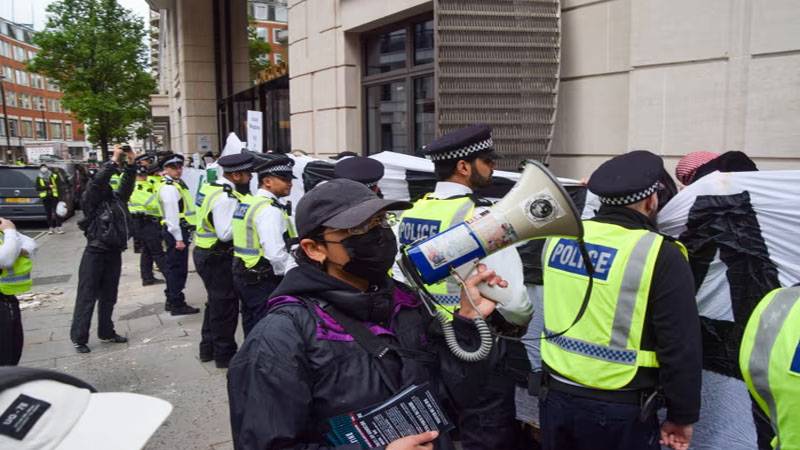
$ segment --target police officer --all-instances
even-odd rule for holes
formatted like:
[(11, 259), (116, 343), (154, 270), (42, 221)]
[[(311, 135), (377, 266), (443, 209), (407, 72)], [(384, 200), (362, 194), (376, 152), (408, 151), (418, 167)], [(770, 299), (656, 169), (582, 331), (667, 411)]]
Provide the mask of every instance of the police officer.
[(128, 209), (131, 214), (131, 225), (135, 248), (140, 252), (140, 272), (143, 286), (165, 283), (165, 281), (154, 276), (153, 267), (154, 262), (161, 272), (165, 274), (165, 259), (160, 230), (160, 220), (157, 196), (157, 186), (153, 181), (153, 176), (149, 174), (157, 167), (154, 163), (155, 156), (145, 154), (134, 158), (137, 166), (137, 176), (133, 192), (128, 204)]
[[(699, 413), (702, 359), (699, 317), (695, 300), (693, 278), (683, 245), (658, 233), (655, 222), (663, 163), (660, 157), (646, 151), (634, 151), (604, 162), (590, 177), (587, 188), (600, 197), (601, 206), (594, 218), (584, 221), (585, 245), (593, 266), (593, 287), (587, 302), (583, 299), (590, 281), (579, 243), (570, 239), (549, 239), (543, 251), (544, 336), (541, 353), (545, 372), (540, 400), (543, 449), (659, 449), (657, 410), (663, 402), (667, 409), (666, 420), (660, 427), (662, 443), (673, 448), (688, 448)], [(586, 309), (582, 317), (572, 326), (581, 307)]]
[(800, 366), (800, 284), (790, 288), (775, 289), (764, 297), (751, 314), (744, 332), (739, 359), (739, 364), (745, 381), (751, 394), (760, 408), (768, 416), (775, 434), (772, 444), (775, 449), (800, 449)]
[(384, 176), (385, 169), (381, 162), (371, 158), (359, 156), (350, 156), (343, 159), (336, 164), (334, 168), (334, 178), (346, 178), (363, 184), (372, 190), (380, 198), (384, 197), (378, 185), (379, 180)]
[(61, 219), (56, 212), (57, 207), (60, 197), (59, 189), (62, 182), (57, 172), (50, 170), (46, 164), (40, 164), (40, 173), (36, 179), (36, 189), (45, 209), (49, 229), (47, 234), (52, 234), (55, 232), (62, 235), (64, 232), (61, 226)]
[(31, 270), (32, 266), (30, 256), (35, 249), (35, 242), (17, 231), (13, 222), (0, 217), (0, 365), (17, 365), (21, 356), (23, 344), (23, 331), (18, 300), (16, 296), (29, 291), (32, 286)]
[[(483, 124), (476, 124), (454, 131), (439, 138), (426, 147), (426, 157), (433, 161), (438, 181), (433, 192), (426, 194), (402, 215), (398, 230), (399, 242), (404, 245), (432, 236), (468, 219), (491, 203), (475, 194), (475, 189), (490, 186), (497, 155), (494, 150), (491, 127)], [(488, 377), (486, 386), (478, 395), (479, 406), (474, 410), (459, 417), (459, 428), (464, 449), (520, 449), (522, 437), (516, 420), (514, 399), (516, 382), (524, 382), (529, 370), (529, 365), (523, 345), (502, 339), (497, 344), (503, 349), (497, 354), (503, 361)], [(516, 249), (508, 248), (486, 258), (482, 261), (506, 280), (520, 280), (509, 285), (515, 309), (498, 305), (496, 314), (490, 317), (490, 323), (495, 329), (502, 328), (508, 332), (523, 333), (531, 317), (532, 307), (522, 280), (522, 264)], [(461, 286), (450, 278), (439, 283), (425, 287), (440, 303), (440, 308), (452, 314), (459, 301)], [(394, 276), (401, 279), (399, 271), (394, 270)]]
[(203, 184), (197, 196), (196, 202), (199, 206), (197, 215), (198, 219), (195, 234), (195, 249), (193, 255), (195, 266), (206, 288), (208, 295), (202, 326), (202, 336), (199, 349), (200, 360), (204, 362), (214, 359), (217, 368), (226, 368), (237, 348), (235, 337), (239, 311), (238, 299), (234, 290), (232, 270), (233, 251), (232, 236), (232, 219), (239, 203), (236, 193), (248, 194), (253, 156), (241, 153), (222, 157), (217, 161), (223, 172), (223, 176), (211, 184)]
[(290, 218), (291, 206), (281, 203), (279, 199), (289, 195), (294, 177), (291, 170), (295, 162), (289, 157), (281, 156), (260, 164), (255, 169), (258, 174), (259, 189), (255, 195), (244, 195), (240, 197), (240, 204), (233, 218), (234, 261), (233, 265), (234, 285), (242, 302), (242, 319), (245, 337), (263, 316), (266, 303), (273, 291), (286, 273), (297, 264), (289, 252), (290, 246), (296, 234)]
[(188, 305), (185, 300), (184, 290), (188, 273), (188, 247), (194, 227), (195, 215), (194, 205), (188, 188), (180, 178), (182, 174), (184, 158), (177, 154), (170, 154), (163, 157), (160, 165), (163, 170), (164, 175), (158, 189), (158, 201), (162, 227), (162, 234), (166, 247), (166, 287), (165, 291), (166, 297), (165, 310), (170, 312), (173, 316), (199, 313), (199, 309)]

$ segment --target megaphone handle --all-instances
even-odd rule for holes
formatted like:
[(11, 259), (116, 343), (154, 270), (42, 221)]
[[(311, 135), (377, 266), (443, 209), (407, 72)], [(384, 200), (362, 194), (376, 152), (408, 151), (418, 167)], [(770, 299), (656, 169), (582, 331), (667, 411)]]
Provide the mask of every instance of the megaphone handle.
[[(512, 291), (508, 288), (504, 288), (496, 285), (492, 286), (485, 282), (483, 282), (477, 286), (482, 296), (501, 305), (508, 304), (513, 300), (512, 295)], [(454, 269), (455, 271), (461, 279), (465, 280), (476, 270), (477, 266), (480, 262), (479, 260), (473, 260)]]

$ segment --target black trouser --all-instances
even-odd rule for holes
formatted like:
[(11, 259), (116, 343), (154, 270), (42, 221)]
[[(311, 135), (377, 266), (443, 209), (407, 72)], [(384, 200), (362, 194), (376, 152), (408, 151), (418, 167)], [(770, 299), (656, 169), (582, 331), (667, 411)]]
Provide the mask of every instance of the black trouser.
[(112, 339), (116, 334), (112, 318), (113, 309), (117, 299), (121, 267), (121, 251), (113, 250), (102, 250), (88, 246), (84, 251), (79, 268), (79, 277), (77, 295), (74, 308), (72, 324), (70, 334), (72, 342), (79, 344), (87, 344), (89, 337), (91, 320), (96, 302), (98, 306), (98, 339)]
[(21, 357), (23, 345), (23, 331), (18, 299), (14, 296), (0, 293), (0, 365), (17, 365)]
[(217, 362), (228, 362), (236, 352), (237, 346), (235, 339), (235, 334), (238, 323), (239, 304), (233, 285), (232, 264), (232, 254), (195, 247), (193, 255), (194, 263), (207, 291), (208, 299), (204, 313), (201, 334), (200, 351), (201, 355), (212, 355)]
[(163, 228), (162, 235), (166, 246), (165, 269), (166, 289), (165, 287), (166, 302), (172, 307), (185, 305), (186, 303), (183, 291), (185, 287), (188, 274), (188, 262), (190, 238), (191, 234), (188, 229), (181, 227), (182, 237), (186, 247), (184, 250), (178, 250), (174, 247), (176, 242), (173, 236)]
[(526, 448), (524, 444), (524, 435), (520, 424), (516, 419), (515, 395), (517, 382), (509, 371), (505, 368), (506, 364), (500, 363), (486, 378), (476, 395), (475, 405), (459, 412), (458, 425), (463, 450), (485, 450), (504, 449), (513, 450)]
[(143, 281), (151, 281), (155, 279), (153, 271), (153, 263), (155, 263), (163, 275), (166, 271), (165, 265), (165, 257), (161, 235), (161, 227), (155, 219), (137, 217), (133, 218), (134, 238), (140, 242), (140, 273)]
[(52, 197), (48, 196), (48, 197), (43, 198), (43, 203), (47, 217), (48, 227), (52, 228), (56, 228), (61, 226), (61, 219), (56, 212), (59, 199), (56, 197)]
[(660, 450), (659, 440), (660, 434), (657, 416), (653, 413), (644, 423), (639, 418), (641, 409), (638, 404), (616, 403), (577, 396), (554, 390), (549, 388), (540, 400), (540, 414), (542, 445), (544, 450)]
[(283, 278), (273, 275), (265, 277), (255, 282), (240, 274), (234, 274), (234, 286), (241, 301), (242, 323), (245, 337), (266, 313), (267, 302), (270, 298), (272, 293)]

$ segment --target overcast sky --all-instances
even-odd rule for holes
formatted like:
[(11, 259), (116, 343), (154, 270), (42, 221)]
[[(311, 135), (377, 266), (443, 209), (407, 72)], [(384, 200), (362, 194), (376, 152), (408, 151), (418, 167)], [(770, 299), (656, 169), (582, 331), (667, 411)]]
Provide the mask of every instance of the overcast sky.
[[(28, 24), (33, 23), (35, 31), (42, 30), (46, 23), (46, 7), (56, 0), (0, 0), (0, 16), (15, 22)], [(131, 10), (137, 15), (145, 19), (146, 27), (149, 16), (149, 6), (145, 0), (117, 0), (125, 8)]]

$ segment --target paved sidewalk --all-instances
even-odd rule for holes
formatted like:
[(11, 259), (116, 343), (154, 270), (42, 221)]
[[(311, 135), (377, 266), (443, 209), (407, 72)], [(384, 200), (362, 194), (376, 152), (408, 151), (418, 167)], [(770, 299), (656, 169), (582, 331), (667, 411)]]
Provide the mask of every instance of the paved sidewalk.
[[(75, 352), (69, 339), (69, 331), (78, 280), (78, 267), (86, 240), (72, 218), (64, 227), (65, 235), (43, 235), (38, 238), (39, 249), (34, 261), (34, 292), (47, 293), (23, 304), (22, 316), (25, 333), (25, 343), (20, 365), (54, 369), (71, 374), (88, 382), (101, 391), (133, 392), (156, 396), (172, 403), (175, 409), (145, 449), (232, 449), (229, 425), (225, 370), (215, 368), (214, 363), (201, 363), (197, 356), (202, 314), (174, 317), (164, 312), (163, 285), (142, 287), (138, 267), (139, 256), (130, 249), (124, 252), (118, 302), (113, 316), (117, 332), (130, 338), (128, 344), (107, 344), (96, 339), (96, 312), (92, 322), (91, 338), (88, 344), (92, 350), (90, 354), (80, 355)], [(206, 296), (202, 283), (191, 264), (186, 293), (187, 301), (194, 306), (203, 308)], [(242, 341), (240, 329), (238, 343)]]

